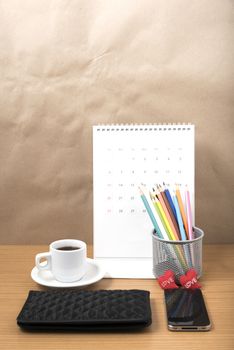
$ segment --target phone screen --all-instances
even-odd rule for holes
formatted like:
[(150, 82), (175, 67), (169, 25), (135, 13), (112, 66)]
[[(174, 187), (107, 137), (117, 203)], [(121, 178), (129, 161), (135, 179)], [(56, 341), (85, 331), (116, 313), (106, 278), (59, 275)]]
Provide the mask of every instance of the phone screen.
[(210, 322), (201, 290), (199, 289), (184, 289), (181, 288), (177, 289), (172, 289), (164, 290), (166, 307), (168, 323), (168, 327), (170, 330), (185, 331), (206, 331), (210, 329)]

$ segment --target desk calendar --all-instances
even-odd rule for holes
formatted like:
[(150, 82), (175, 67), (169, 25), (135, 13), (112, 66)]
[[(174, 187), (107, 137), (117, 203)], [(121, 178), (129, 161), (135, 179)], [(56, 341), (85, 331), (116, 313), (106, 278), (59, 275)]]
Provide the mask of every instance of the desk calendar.
[(139, 194), (138, 186), (142, 183), (151, 189), (156, 183), (164, 183), (169, 186), (177, 184), (190, 186), (192, 209), (194, 213), (194, 125), (164, 125), (154, 124), (152, 125), (109, 125), (93, 127), (93, 180), (94, 202), (94, 258), (100, 260), (107, 272), (106, 277), (125, 278), (153, 278), (152, 267), (152, 239), (151, 235), (153, 228), (146, 212)]

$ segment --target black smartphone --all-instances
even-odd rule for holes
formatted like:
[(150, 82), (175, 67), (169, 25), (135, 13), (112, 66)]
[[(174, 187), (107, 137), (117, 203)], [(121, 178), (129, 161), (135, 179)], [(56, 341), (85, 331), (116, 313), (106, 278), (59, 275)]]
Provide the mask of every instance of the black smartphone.
[(210, 330), (211, 326), (202, 293), (200, 289), (186, 289), (180, 288), (178, 289), (172, 289), (164, 290), (166, 308), (168, 324), (168, 329), (172, 331), (206, 331)]

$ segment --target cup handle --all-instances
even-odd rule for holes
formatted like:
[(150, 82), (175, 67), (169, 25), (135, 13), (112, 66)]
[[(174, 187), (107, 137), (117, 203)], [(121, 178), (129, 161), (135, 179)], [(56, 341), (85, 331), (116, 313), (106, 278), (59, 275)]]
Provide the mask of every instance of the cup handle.
[[(38, 270), (50, 270), (51, 268), (51, 254), (50, 252), (46, 252), (44, 253), (40, 253), (36, 255), (35, 260), (36, 268), (37, 266)], [(41, 265), (41, 259), (44, 258), (48, 261), (47, 262), (46, 265)]]

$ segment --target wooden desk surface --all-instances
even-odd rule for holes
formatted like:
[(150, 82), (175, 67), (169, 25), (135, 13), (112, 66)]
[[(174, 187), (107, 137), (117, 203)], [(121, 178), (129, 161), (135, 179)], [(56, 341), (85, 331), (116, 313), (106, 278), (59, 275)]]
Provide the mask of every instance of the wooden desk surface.
[[(130, 289), (134, 288), (150, 290), (151, 294), (151, 304), (153, 321), (151, 326), (142, 332), (135, 333), (31, 333), (22, 331), (16, 324), (16, 318), (23, 305), (29, 290), (45, 290), (45, 288), (38, 285), (31, 280), (30, 273), (34, 265), (34, 257), (36, 253), (48, 250), (46, 246), (0, 246), (1, 285), (0, 298), (0, 308), (1, 312), (0, 323), (0, 348), (6, 350), (22, 349), (26, 350), (43, 349), (49, 350), (54, 349), (60, 350), (79, 349), (129, 349), (138, 349), (151, 350), (164, 349), (180, 350), (207, 349), (211, 350), (220, 349), (234, 349), (234, 245), (208, 245), (204, 247), (203, 262), (203, 276), (200, 280), (207, 307), (212, 324), (211, 332), (181, 333), (167, 331), (165, 312), (162, 291), (155, 280), (123, 279), (106, 279), (86, 288), (91, 290), (104, 289)], [(91, 257), (91, 249), (89, 249), (89, 257)]]

